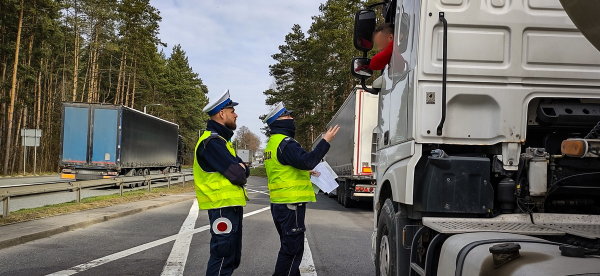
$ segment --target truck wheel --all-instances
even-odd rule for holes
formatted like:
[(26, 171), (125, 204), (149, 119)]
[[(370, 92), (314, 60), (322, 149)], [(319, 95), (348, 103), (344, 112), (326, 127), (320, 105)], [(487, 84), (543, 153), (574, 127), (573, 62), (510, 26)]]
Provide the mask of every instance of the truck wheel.
[(347, 189), (346, 182), (344, 182), (342, 186), (341, 202), (342, 206), (346, 207), (347, 199)]
[[(136, 173), (136, 176), (143, 176), (144, 174), (144, 170), (142, 169), (138, 169)], [(136, 183), (137, 188), (138, 187), (143, 186), (145, 182), (144, 181), (140, 183)]]
[[(142, 175), (145, 176), (150, 174), (149, 171), (150, 170), (146, 168), (145, 170), (144, 168)], [(146, 180), (145, 182), (144, 180), (141, 185), (144, 186), (148, 185), (147, 184)]]
[(342, 191), (341, 186), (339, 186), (335, 189), (337, 189), (336, 196), (337, 194), (337, 200), (340, 205), (341, 203), (341, 195)]
[(375, 261), (376, 275), (381, 276), (397, 275), (397, 270), (395, 262), (396, 258), (396, 235), (395, 237), (396, 230), (394, 220), (394, 208), (391, 199), (386, 199), (381, 211), (378, 222), (377, 227), (376, 252)]
[(351, 188), (351, 185), (347, 184), (346, 190), (346, 194), (345, 205), (343, 205), (347, 208), (353, 208), (355, 205), (355, 201), (351, 198), (353, 191)]
[(348, 194), (346, 198), (346, 204), (344, 206), (347, 208), (354, 208), (356, 202), (350, 198), (350, 196), (351, 192), (348, 192)]

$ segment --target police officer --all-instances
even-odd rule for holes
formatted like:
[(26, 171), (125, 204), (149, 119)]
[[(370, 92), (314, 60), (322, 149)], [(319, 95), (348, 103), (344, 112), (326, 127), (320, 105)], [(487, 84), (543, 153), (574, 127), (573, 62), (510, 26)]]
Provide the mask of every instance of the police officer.
[(249, 175), (249, 169), (237, 155), (230, 140), (234, 133), (237, 115), (234, 108), (238, 103), (231, 101), (228, 89), (219, 99), (207, 105), (204, 110), (210, 117), (205, 131), (201, 136), (195, 148), (196, 154), (193, 167), (195, 187), (199, 208), (203, 210), (207, 210), (211, 227), (210, 256), (206, 272), (206, 276), (231, 275), (240, 264), (242, 247), (242, 227), (243, 209), (248, 199), (244, 186)]
[(270, 193), (272, 217), (280, 238), (280, 248), (275, 269), (274, 275), (300, 275), (299, 266), (302, 259), (304, 243), (306, 202), (316, 202), (315, 191), (310, 180), (310, 171), (320, 162), (330, 148), (329, 142), (333, 140), (340, 127), (337, 126), (330, 128), (312, 152), (308, 153), (293, 139), (295, 135), (295, 124), (290, 111), (286, 110), (283, 103), (278, 103), (275, 107), (266, 117), (263, 122), (268, 124), (271, 135), (265, 151), (264, 161), (268, 179), (268, 185)]

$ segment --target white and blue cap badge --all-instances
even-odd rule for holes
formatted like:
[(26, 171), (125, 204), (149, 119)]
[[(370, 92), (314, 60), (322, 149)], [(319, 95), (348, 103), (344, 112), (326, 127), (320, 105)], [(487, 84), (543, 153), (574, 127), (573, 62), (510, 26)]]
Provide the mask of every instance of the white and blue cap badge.
[(226, 108), (237, 106), (239, 104), (236, 102), (234, 102), (230, 99), (229, 90), (226, 90), (222, 95), (222, 96), (215, 101), (211, 102), (205, 106), (206, 107), (202, 110), (207, 113), (210, 117), (216, 114), (223, 109)]
[(263, 123), (265, 123), (269, 125), (275, 121), (278, 118), (282, 116), (290, 115), (293, 111), (289, 110), (286, 109), (283, 103), (284, 102), (280, 102), (276, 104), (275, 103), (274, 108), (271, 109), (271, 110), (263, 120)]

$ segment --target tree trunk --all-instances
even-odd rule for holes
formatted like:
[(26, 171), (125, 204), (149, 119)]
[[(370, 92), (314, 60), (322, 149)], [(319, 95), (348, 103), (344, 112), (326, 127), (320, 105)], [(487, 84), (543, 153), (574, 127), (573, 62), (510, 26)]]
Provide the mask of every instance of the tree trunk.
[(78, 17), (77, 12), (77, 8), (75, 8), (74, 27), (74, 62), (73, 77), (73, 81), (72, 102), (76, 101), (78, 79), (79, 53), (79, 34), (77, 22)]
[(97, 98), (99, 83), (98, 77), (99, 73), (98, 66), (99, 53), (98, 38), (99, 33), (98, 28), (99, 24), (100, 26), (100, 21), (97, 25), (95, 32), (94, 52), (94, 56), (92, 66), (92, 74), (90, 87), (91, 91), (91, 101), (89, 102), (97, 102)]
[[(80, 102), (84, 102), (84, 97), (86, 93), (85, 92), (87, 83), (88, 75), (90, 71), (90, 60), (88, 60), (86, 67), (86, 72), (84, 78), (83, 87), (81, 95)], [(91, 44), (89, 48), (90, 52), (91, 52)], [(88, 103), (90, 99), (88, 95)]]
[[(21, 128), (21, 125), (23, 117), (23, 111), (22, 111), (19, 117), (17, 125), (16, 124), (17, 129), (14, 141), (15, 141), (13, 152), (14, 157), (12, 159), (13, 161), (11, 167), (11, 173), (14, 173), (14, 170), (15, 162), (20, 161), (19, 164), (22, 164), (21, 155), (22, 157), (22, 151), (19, 151), (20, 145), (18, 144), (19, 132), (18, 130)], [(21, 166), (18, 167), (22, 170)]]
[(120, 88), (121, 86), (120, 93), (120, 99), (119, 104), (124, 104), (124, 101), (126, 101), (125, 94), (127, 93), (125, 92), (126, 86), (127, 68), (127, 53), (125, 56), (123, 71), (122, 74), (121, 83)]
[[(98, 72), (98, 78), (96, 84), (95, 102), (99, 103), (100, 101), (100, 84), (102, 80), (102, 74), (99, 74)], [(97, 71), (98, 69), (98, 64), (97, 66)]]
[[(5, 139), (2, 139), (4, 136), (7, 119), (6, 118), (6, 103), (3, 101), (0, 105), (0, 112), (5, 115), (0, 118), (0, 149), (2, 146), (4, 141), (3, 140)], [(4, 83), (6, 76), (7, 63), (7, 59), (5, 55), (3, 58), (3, 62), (2, 77), (1, 83)], [(3, 87), (1, 88), (0, 89), (1, 93), (0, 97), (4, 98), (6, 94), (4, 87)]]
[(65, 38), (64, 45), (64, 51), (63, 60), (62, 77), (61, 82), (62, 82), (61, 101), (65, 101), (66, 97), (65, 84), (66, 75), (65, 77), (66, 67), (66, 58), (67, 54), (66, 49), (66, 40)]
[(115, 99), (114, 103), (115, 105), (119, 103), (120, 99), (121, 83), (123, 67), (124, 67), (124, 61), (126, 57), (125, 52), (125, 48), (122, 52), (122, 53), (119, 70), (118, 81), (116, 90), (115, 95)]
[(131, 74), (129, 74), (127, 82), (127, 84), (124, 94), (125, 92), (125, 100), (124, 104), (125, 106), (129, 106), (129, 92), (131, 80)]
[(131, 96), (131, 103), (130, 107), (133, 108), (134, 108), (135, 95), (136, 81), (136, 76), (137, 62), (137, 58), (134, 63), (134, 70), (133, 75), (134, 73), (133, 80), (133, 86)]
[(41, 78), (42, 72), (41, 68), (43, 67), (43, 58), (41, 58), (40, 63), (40, 70), (38, 73), (38, 89), (36, 92), (36, 96), (37, 112), (35, 126), (36, 129), (39, 129), (40, 124), (41, 112), (41, 98), (42, 88), (41, 90), (42, 85)]
[(8, 165), (10, 157), (11, 139), (11, 135), (13, 116), (16, 94), (16, 85), (17, 75), (18, 61), (20, 45), (20, 39), (21, 35), (23, 14), (24, 6), (24, 0), (21, 0), (21, 9), (19, 13), (19, 21), (18, 25), (16, 42), (15, 47), (15, 60), (13, 68), (12, 84), (10, 92), (10, 101), (8, 113), (8, 121), (7, 130), (6, 147), (4, 167), (4, 173), (6, 174), (8, 170)]
[[(2, 148), (6, 118), (6, 105), (4, 101), (0, 105), (0, 113), (4, 114), (0, 120), (0, 148)], [(2, 55), (2, 66), (3, 64), (2, 73), (2, 78), (0, 83), (4, 83), (6, 74), (7, 63), (7, 59), (6, 55)], [(1, 44), (5, 45), (6, 41), (5, 40), (5, 35), (6, 25), (5, 23), (6, 13), (2, 19), (2, 24), (0, 33), (2, 33)], [(0, 98), (4, 98), (6, 94), (4, 87), (0, 87)], [(0, 154), (0, 159), (2, 156)]]

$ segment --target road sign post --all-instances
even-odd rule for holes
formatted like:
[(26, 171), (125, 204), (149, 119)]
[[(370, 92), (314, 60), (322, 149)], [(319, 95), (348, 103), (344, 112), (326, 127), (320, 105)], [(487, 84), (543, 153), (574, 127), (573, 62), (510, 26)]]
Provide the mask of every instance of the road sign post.
[(37, 159), (37, 147), (39, 146), (42, 134), (42, 129), (21, 129), (21, 133), (23, 150), (24, 158), (23, 157), (24, 163), (24, 175), (26, 172), (26, 152), (28, 145), (29, 147), (34, 146), (34, 168), (33, 172), (36, 173)]

